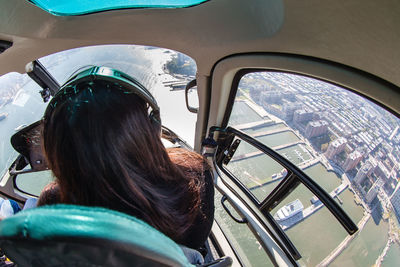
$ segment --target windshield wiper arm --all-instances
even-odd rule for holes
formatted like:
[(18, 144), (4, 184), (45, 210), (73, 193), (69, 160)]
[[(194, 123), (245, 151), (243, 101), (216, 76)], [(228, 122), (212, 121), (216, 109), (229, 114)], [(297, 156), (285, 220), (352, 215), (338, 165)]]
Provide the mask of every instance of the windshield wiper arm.
[(56, 92), (60, 89), (60, 86), (56, 80), (41, 63), (37, 60), (35, 60), (28, 64), (27, 63), (26, 69), (27, 73), (39, 86), (43, 88), (40, 92), (44, 102), (46, 102), (49, 100), (50, 96), (54, 96)]

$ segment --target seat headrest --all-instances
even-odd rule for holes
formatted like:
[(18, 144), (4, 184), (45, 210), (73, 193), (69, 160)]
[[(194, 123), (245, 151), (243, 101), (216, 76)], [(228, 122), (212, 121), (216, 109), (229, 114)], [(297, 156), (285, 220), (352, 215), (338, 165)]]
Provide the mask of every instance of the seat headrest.
[(59, 204), (31, 209), (23, 211), (0, 222), (0, 246), (7, 256), (20, 266), (145, 266), (191, 266), (181, 249), (174, 241), (146, 223), (132, 216), (103, 208)]

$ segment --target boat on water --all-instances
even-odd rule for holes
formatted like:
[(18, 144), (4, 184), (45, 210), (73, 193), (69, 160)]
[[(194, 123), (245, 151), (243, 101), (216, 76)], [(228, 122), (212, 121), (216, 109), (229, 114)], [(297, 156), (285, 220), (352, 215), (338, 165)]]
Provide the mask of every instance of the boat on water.
[(8, 113), (4, 112), (2, 113), (0, 113), (0, 121), (4, 119), (8, 116)]
[(294, 201), (289, 203), (281, 208), (275, 213), (274, 218), (278, 221), (282, 221), (290, 218), (299, 213), (303, 211), (304, 207), (302, 203), (299, 199), (297, 199)]

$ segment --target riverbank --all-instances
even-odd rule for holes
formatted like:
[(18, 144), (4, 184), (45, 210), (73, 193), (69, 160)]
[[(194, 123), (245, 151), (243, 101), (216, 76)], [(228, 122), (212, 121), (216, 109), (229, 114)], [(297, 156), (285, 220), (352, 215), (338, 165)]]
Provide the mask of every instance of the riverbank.
[(370, 219), (371, 215), (372, 214), (368, 213), (363, 218), (358, 224), (357, 226), (359, 229), (359, 231), (353, 235), (349, 235), (331, 252), (325, 259), (320, 262), (317, 266), (327, 266), (335, 260), (343, 251), (343, 250), (347, 248), (352, 240), (360, 233), (366, 224), (369, 219)]

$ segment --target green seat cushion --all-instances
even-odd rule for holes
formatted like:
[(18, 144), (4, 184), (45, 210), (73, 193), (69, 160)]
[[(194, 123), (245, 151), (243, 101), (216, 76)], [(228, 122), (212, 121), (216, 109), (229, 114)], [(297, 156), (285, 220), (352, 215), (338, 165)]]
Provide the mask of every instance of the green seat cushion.
[[(71, 249), (78, 249), (74, 253), (81, 251), (94, 254), (92, 258), (98, 253), (110, 255), (107, 250), (112, 251), (112, 256), (121, 252), (121, 248), (128, 254), (163, 265), (178, 266), (191, 266), (181, 249), (176, 243), (162, 233), (141, 220), (126, 214), (103, 208), (59, 204), (57, 205), (45, 206), (23, 211), (0, 222), (0, 244), (2, 248), (7, 247), (11, 250), (7, 256), (16, 255), (14, 246), (18, 244), (25, 254), (30, 248), (35, 256), (39, 253), (59, 253), (63, 255)], [(35, 244), (36, 243), (48, 248), (46, 250)], [(91, 247), (95, 247), (91, 252)]]

